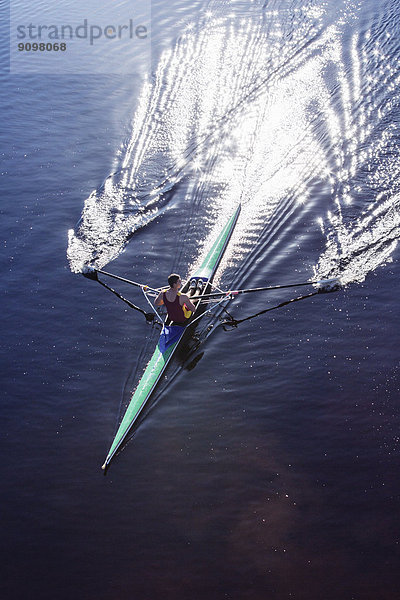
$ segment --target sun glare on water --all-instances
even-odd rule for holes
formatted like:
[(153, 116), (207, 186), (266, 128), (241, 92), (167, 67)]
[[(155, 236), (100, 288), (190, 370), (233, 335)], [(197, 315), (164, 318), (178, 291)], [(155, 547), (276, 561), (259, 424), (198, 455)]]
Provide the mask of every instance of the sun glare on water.
[[(397, 242), (399, 215), (397, 191), (393, 183), (399, 170), (396, 150), (387, 161), (398, 128), (388, 123), (388, 117), (398, 101), (399, 76), (377, 41), (369, 54), (359, 34), (354, 34), (348, 43), (343, 36), (343, 25), (356, 18), (359, 9), (344, 1), (338, 8), (339, 19), (333, 24), (324, 22), (325, 6), (261, 11), (257, 3), (250, 4), (247, 13), (229, 14), (219, 5), (204, 14), (198, 23), (191, 21), (175, 44), (161, 55), (153, 80), (148, 79), (144, 82), (130, 137), (122, 152), (120, 169), (86, 200), (79, 226), (68, 234), (68, 256), (72, 271), (78, 271), (86, 264), (101, 267), (118, 256), (137, 229), (147, 224), (169, 205), (169, 195), (179, 184), (186, 201), (203, 205), (203, 218), (212, 225), (207, 228), (210, 238), (203, 241), (205, 250), (218, 225), (242, 202), (240, 228), (235, 232), (225, 262), (234, 255), (238, 262), (248, 253), (248, 241), (255, 243), (266, 225), (282, 214), (317, 206), (319, 213), (311, 222), (326, 239), (326, 249), (317, 262), (315, 272), (318, 277), (342, 274), (347, 282), (362, 280), (370, 270), (389, 259)], [(366, 211), (357, 209), (367, 186), (369, 195), (375, 185), (377, 190), (372, 206)], [(389, 103), (379, 106), (378, 91), (383, 84), (394, 89)], [(382, 184), (388, 187), (384, 202), (379, 195)], [(349, 211), (358, 211), (355, 219), (348, 219)]]

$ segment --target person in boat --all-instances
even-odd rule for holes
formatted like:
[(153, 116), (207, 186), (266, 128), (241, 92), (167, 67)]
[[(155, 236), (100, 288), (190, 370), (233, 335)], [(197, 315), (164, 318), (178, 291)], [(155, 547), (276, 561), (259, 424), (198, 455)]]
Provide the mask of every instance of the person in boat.
[(190, 317), (195, 310), (195, 306), (188, 296), (179, 292), (182, 285), (181, 279), (178, 274), (173, 273), (168, 278), (169, 289), (165, 291), (161, 291), (153, 303), (157, 306), (165, 305), (169, 317), (174, 323), (181, 324), (185, 324), (186, 320)]

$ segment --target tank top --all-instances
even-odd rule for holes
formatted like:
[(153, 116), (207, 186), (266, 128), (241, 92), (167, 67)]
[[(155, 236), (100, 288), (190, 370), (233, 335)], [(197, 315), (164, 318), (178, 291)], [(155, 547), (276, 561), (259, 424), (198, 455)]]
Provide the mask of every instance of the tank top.
[(169, 302), (164, 291), (163, 296), (163, 302), (167, 309), (168, 315), (171, 320), (178, 323), (185, 323), (186, 319), (183, 309), (179, 302), (179, 298), (178, 294), (173, 302)]

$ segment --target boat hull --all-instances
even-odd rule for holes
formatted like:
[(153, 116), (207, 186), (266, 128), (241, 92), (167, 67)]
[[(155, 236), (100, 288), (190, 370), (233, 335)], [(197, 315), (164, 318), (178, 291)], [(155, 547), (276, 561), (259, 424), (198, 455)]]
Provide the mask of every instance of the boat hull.
[[(167, 319), (164, 325), (156, 348), (133, 395), (119, 427), (102, 469), (107, 467), (113, 457), (122, 445), (132, 427), (150, 398), (184, 336), (187, 327), (205, 311), (207, 306), (199, 302), (194, 314), (186, 326), (175, 325)], [(189, 280), (183, 289), (184, 293), (192, 279), (203, 280), (203, 293), (209, 293), (212, 281), (237, 221), (240, 211), (240, 204), (207, 253), (202, 263)]]

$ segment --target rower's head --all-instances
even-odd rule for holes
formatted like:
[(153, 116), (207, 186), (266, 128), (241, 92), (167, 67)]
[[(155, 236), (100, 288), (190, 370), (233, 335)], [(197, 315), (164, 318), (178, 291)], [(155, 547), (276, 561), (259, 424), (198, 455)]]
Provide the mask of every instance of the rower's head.
[(181, 286), (182, 285), (180, 275), (173, 273), (168, 278), (168, 283), (172, 289), (178, 290)]

